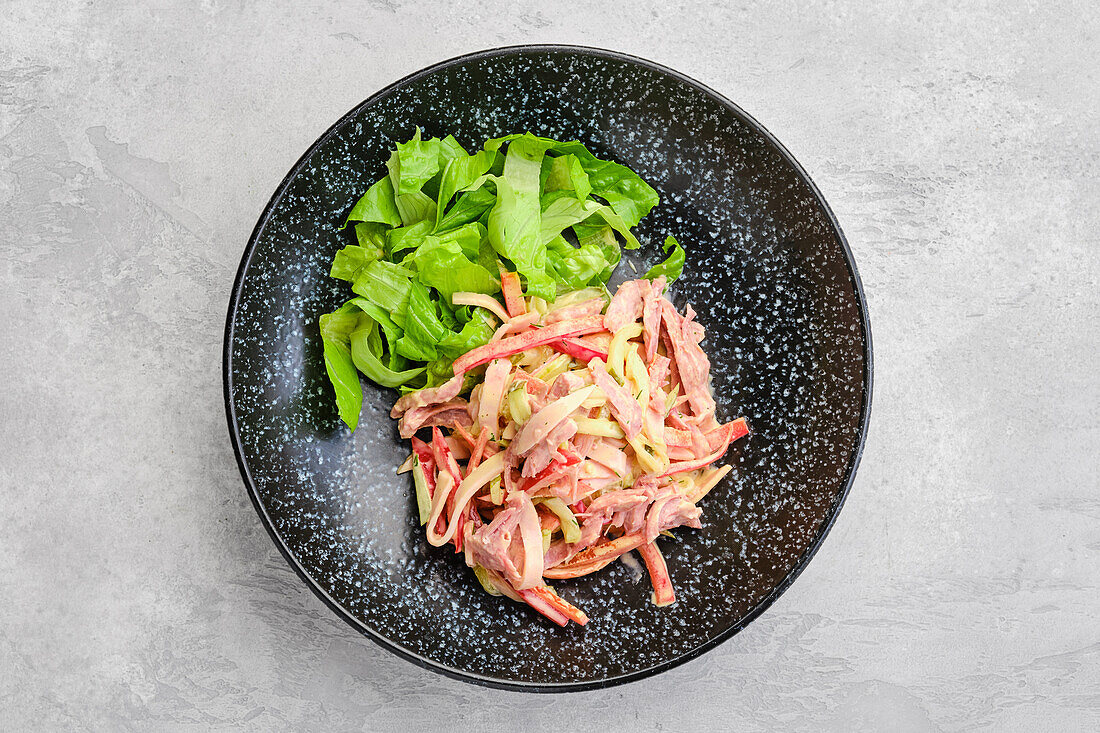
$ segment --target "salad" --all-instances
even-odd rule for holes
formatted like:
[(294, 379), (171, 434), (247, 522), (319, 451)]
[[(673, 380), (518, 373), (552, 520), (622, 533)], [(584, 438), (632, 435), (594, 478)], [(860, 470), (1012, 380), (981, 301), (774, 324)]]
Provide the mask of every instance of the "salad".
[(468, 153), (452, 137), (423, 139), (419, 130), (409, 142), (397, 145), (387, 164), (388, 174), (369, 188), (347, 216), (357, 242), (337, 252), (329, 274), (350, 283), (354, 298), (319, 320), (326, 366), (341, 419), (354, 431), (363, 400), (358, 374), (402, 392), (391, 413), (413, 450), (399, 471), (412, 473), (420, 522), (431, 545), (461, 552), (485, 591), (527, 604), (557, 624), (587, 623), (585, 614), (556, 593), (545, 581), (586, 576), (637, 549), (648, 569), (656, 605), (672, 604), (676, 597), (656, 538), (679, 526), (701, 527), (699, 502), (732, 468), (716, 465), (732, 442), (749, 433), (744, 418), (720, 425), (710, 389), (709, 362), (700, 345), (705, 335), (689, 306), (682, 315), (665, 296), (666, 286), (682, 273), (685, 250), (670, 236), (664, 242), (666, 260), (609, 294), (606, 285), (625, 248), (641, 246), (631, 229), (659, 202), (656, 192), (628, 167), (596, 158), (584, 145), (523, 134), (488, 140), (477, 153)]

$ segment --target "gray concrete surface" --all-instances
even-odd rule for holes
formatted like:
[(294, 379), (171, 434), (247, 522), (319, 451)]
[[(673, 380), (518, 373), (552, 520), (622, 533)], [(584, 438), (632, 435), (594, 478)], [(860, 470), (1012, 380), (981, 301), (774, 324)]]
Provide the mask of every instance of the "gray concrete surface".
[[(1100, 387), (1096, 359), (1100, 343), (1100, 109), (1099, 12), (1095, 3), (789, 3), (759, 7), (677, 2), (560, 6), (498, 2), (247, 3), (8, 1), (0, 13), (0, 312), (6, 325), (0, 348), (0, 728), (8, 730), (448, 730), (800, 730), (991, 731), (1096, 730), (1100, 725)], [(233, 274), (252, 225), (274, 187), (302, 151), (337, 117), (380, 86), (430, 63), (482, 47), (549, 40), (613, 47), (673, 66), (727, 93), (778, 135), (813, 175), (846, 228), (869, 295), (876, 345), (876, 401), (862, 470), (835, 530), (799, 582), (748, 630), (714, 652), (658, 678), (611, 690), (567, 696), (532, 696), (481, 689), (424, 672), (355, 635), (301, 584), (278, 555), (246, 498), (226, 436), (220, 381), (221, 326)]]

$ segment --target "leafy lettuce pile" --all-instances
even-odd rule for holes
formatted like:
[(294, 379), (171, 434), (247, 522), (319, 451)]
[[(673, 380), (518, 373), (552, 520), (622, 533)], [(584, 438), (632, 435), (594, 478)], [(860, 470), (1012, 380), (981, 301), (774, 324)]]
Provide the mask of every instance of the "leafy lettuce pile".
[[(457, 357), (488, 342), (495, 329), (494, 316), (486, 309), (451, 302), (456, 292), (496, 296), (501, 290), (501, 272), (516, 272), (521, 276), (525, 294), (551, 301), (560, 293), (606, 284), (621, 256), (621, 246), (631, 250), (641, 245), (631, 230), (660, 201), (656, 192), (632, 170), (614, 162), (598, 159), (579, 141), (560, 142), (526, 133), (488, 140), (478, 152), (470, 154), (452, 137), (422, 139), (419, 129), (410, 141), (397, 145), (387, 163), (388, 175), (372, 185), (353, 207), (344, 226), (353, 226), (357, 243), (342, 248), (334, 258), (329, 275), (350, 283), (355, 297), (319, 320), (327, 373), (335, 389), (339, 416), (352, 430), (357, 426), (362, 400), (358, 371), (380, 385), (408, 391), (439, 385), (453, 377), (452, 364)], [(645, 274), (650, 279), (663, 274), (670, 283), (683, 272), (684, 251), (671, 236), (663, 243), (668, 258)]]

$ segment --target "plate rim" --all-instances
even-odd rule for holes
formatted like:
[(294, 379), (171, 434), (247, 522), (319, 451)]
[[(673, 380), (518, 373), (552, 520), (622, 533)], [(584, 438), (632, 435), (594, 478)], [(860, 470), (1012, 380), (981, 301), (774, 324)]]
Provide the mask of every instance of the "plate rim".
[[(552, 693), (603, 689), (636, 681), (673, 669), (711, 650), (732, 638), (771, 606), (794, 582), (817, 552), (836, 521), (852, 487), (865, 445), (871, 413), (873, 378), (873, 348), (866, 296), (850, 246), (835, 214), (806, 170), (771, 132), (734, 102), (710, 87), (681, 72), (645, 58), (613, 50), (590, 46), (566, 44), (518, 44), (478, 50), (440, 61), (398, 79), (358, 103), (323, 132), (298, 159), (277, 186), (253, 228), (233, 282), (223, 336), (222, 381), (227, 422), (235, 458), (250, 499), (274, 544), (297, 575), (336, 615), (379, 646), (420, 667), (462, 681), (492, 688), (523, 692)], [(785, 576), (737, 624), (683, 654), (648, 667), (612, 677), (574, 682), (539, 683), (499, 678), (459, 669), (419, 655), (377, 632), (345, 609), (302, 565), (284, 541), (261, 499), (242, 451), (236, 413), (233, 405), (232, 350), (235, 322), (240, 303), (241, 290), (260, 237), (287, 188), (320, 146), (364, 109), (397, 90), (447, 68), (488, 58), (525, 53), (567, 53), (592, 56), (634, 64), (667, 76), (707, 95), (764, 138), (808, 187), (822, 209), (839, 242), (855, 293), (864, 342), (863, 396), (861, 406), (857, 442), (846, 470), (843, 486), (824, 521), (805, 550)]]

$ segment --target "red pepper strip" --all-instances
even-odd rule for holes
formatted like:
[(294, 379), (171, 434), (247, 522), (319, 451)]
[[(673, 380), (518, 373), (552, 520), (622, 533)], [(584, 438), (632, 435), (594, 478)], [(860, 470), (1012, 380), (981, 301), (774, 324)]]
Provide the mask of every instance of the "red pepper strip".
[(500, 279), (506, 308), (510, 317), (515, 317), (526, 313), (526, 305), (523, 299), (520, 279), (518, 273), (509, 272), (501, 268), (501, 272)]
[(556, 624), (563, 627), (567, 625), (570, 619), (542, 596), (532, 592), (535, 589), (527, 589), (529, 590), (516, 591), (524, 601), (534, 609)]
[(640, 545), (639, 550), (648, 571), (654, 590), (654, 603), (658, 606), (665, 606), (675, 602), (675, 593), (667, 569), (666, 563), (655, 542)]
[(559, 449), (555, 458), (550, 465), (534, 476), (524, 480), (520, 490), (526, 491), (549, 478), (556, 473), (560, 473), (563, 469), (581, 462), (581, 457), (573, 451), (563, 451)]
[(717, 450), (701, 458), (693, 460), (674, 462), (670, 464), (669, 469), (657, 478), (661, 478), (678, 473), (695, 470), (706, 466), (721, 458), (732, 441), (747, 434), (748, 430), (747, 423), (741, 418), (718, 428), (725, 433)]
[[(446, 532), (448, 519), (453, 512), (455, 495), (462, 479), (460, 470), (456, 461), (445, 441), (441, 431), (438, 427), (433, 427), (433, 439), (432, 448), (437, 464), (443, 470), (447, 470), (454, 482), (454, 489), (447, 498), (445, 512), (439, 516), (436, 532), (441, 534)], [(456, 548), (456, 552), (460, 552), (462, 548), (463, 527), (465, 522), (465, 514), (460, 514), (455, 518), (456, 529), (452, 540)]]
[(557, 351), (568, 355), (585, 363), (590, 361), (595, 358), (599, 358), (605, 361), (608, 357), (607, 351), (602, 351), (576, 338), (566, 338), (552, 343), (549, 345)]
[(430, 497), (434, 496), (436, 486), (435, 475), (435, 464), (434, 455), (430, 446), (420, 439), (413, 436), (411, 442), (414, 453), (417, 455), (420, 468), (425, 479), (428, 491)]
[(749, 434), (749, 427), (746, 419), (742, 417), (727, 424), (731, 432), (729, 439), (731, 443)]
[(558, 472), (548, 475), (541, 479), (535, 480), (539, 477), (531, 477), (524, 485), (523, 490), (533, 495), (540, 495), (542, 490), (568, 478), (567, 465)]
[(593, 546), (581, 551), (567, 562), (544, 571), (543, 576), (550, 579), (563, 579), (579, 577), (601, 569), (626, 552), (635, 549), (645, 542), (644, 535), (640, 534), (626, 535), (602, 544)]
[(469, 445), (472, 450), (475, 447), (476, 441), (474, 437), (460, 424), (456, 422), (453, 431)]
[(477, 468), (484, 456), (485, 450), (489, 436), (489, 430), (487, 426), (481, 429), (475, 441), (467, 468), (467, 474)]
[(457, 376), (497, 358), (503, 358), (539, 346), (548, 344), (566, 337), (598, 332), (605, 329), (602, 314), (553, 324), (544, 328), (505, 338), (473, 349), (454, 361), (453, 370)]
[(430, 446), (422, 440), (414, 436), (410, 440), (412, 449), (417, 456), (421, 465), (429, 464), (434, 464), (434, 455)]
[(535, 596), (542, 600), (564, 616), (582, 626), (589, 620), (585, 613), (563, 599), (547, 586), (540, 586), (523, 591), (518, 591), (525, 601), (531, 603), (529, 596)]
[[(732, 442), (748, 434), (749, 430), (745, 418), (740, 418), (714, 429), (705, 434), (708, 446), (708, 450), (713, 451), (718, 450), (727, 440), (727, 433), (731, 433), (728, 442)], [(690, 431), (669, 427), (665, 427), (665, 434), (666, 446), (692, 447), (692, 440)]]
[(441, 431), (438, 427), (433, 427), (433, 435), (432, 448), (434, 457), (436, 462), (443, 470), (447, 470), (451, 474), (456, 486), (462, 482), (461, 473), (452, 452), (447, 444)]
[(525, 491), (539, 483), (543, 482), (559, 471), (561, 467), (555, 463), (551, 463), (551, 465), (544, 469), (533, 477), (523, 479), (520, 490)]
[[(673, 411), (668, 414), (666, 421), (674, 428), (688, 435), (687, 440), (691, 441), (687, 423), (684, 420), (682, 416)], [(690, 445), (690, 441), (689, 443), (684, 443), (684, 445)], [(668, 444), (668, 440), (666, 438), (666, 444)]]

